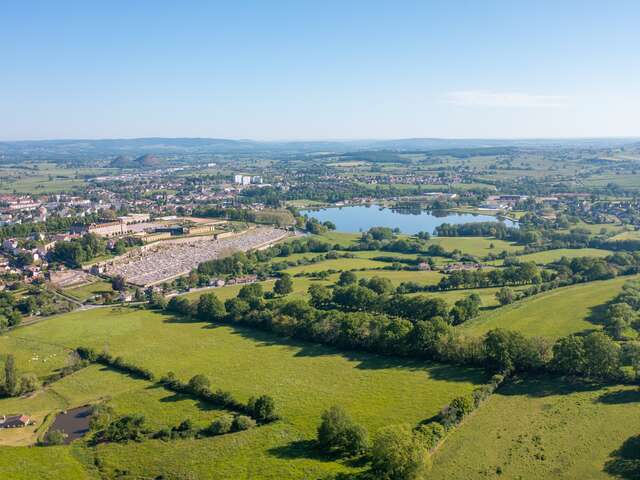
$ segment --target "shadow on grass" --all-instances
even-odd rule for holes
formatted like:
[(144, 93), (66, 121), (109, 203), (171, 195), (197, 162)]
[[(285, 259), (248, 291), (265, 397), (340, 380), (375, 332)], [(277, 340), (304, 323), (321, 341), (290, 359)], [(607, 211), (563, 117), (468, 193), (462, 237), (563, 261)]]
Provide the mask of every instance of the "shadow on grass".
[(445, 380), (455, 382), (481, 382), (487, 379), (481, 369), (476, 368), (455, 366), (397, 356), (390, 356), (353, 350), (341, 349), (317, 343), (303, 341), (280, 336), (273, 333), (247, 327), (235, 325), (227, 325), (232, 329), (234, 334), (251, 340), (261, 347), (269, 347), (274, 346), (287, 347), (291, 349), (294, 357), (318, 357), (339, 355), (349, 360), (357, 363), (356, 368), (376, 370), (381, 369), (400, 369), (412, 371), (422, 371), (434, 380)]
[(609, 302), (591, 307), (590, 307), (588, 315), (586, 317), (586, 321), (596, 325), (604, 325), (606, 318), (606, 313), (609, 306)]
[(556, 395), (566, 395), (574, 393), (596, 391), (602, 388), (604, 384), (598, 383), (592, 383), (558, 376), (544, 375), (539, 376), (530, 376), (526, 378), (518, 379), (508, 382), (498, 391), (502, 395), (524, 395), (538, 398)]
[[(274, 447), (268, 450), (268, 453), (280, 459), (286, 460), (301, 459), (309, 459), (329, 463), (339, 462), (348, 467), (362, 469), (366, 467), (368, 463), (368, 459), (365, 455), (348, 458), (344, 458), (337, 454), (328, 454), (318, 449), (314, 440), (298, 440), (285, 445)], [(367, 472), (358, 472), (356, 473), (341, 473), (331, 477), (331, 480), (362, 480), (371, 478)]]
[(616, 476), (623, 479), (634, 480), (640, 479), (640, 434), (627, 439), (620, 448), (611, 453), (612, 458), (605, 463), (604, 470), (608, 474)]
[(622, 404), (640, 402), (640, 390), (621, 390), (612, 392), (608, 392), (601, 395), (597, 400), (598, 402), (606, 404)]
[(336, 462), (340, 457), (336, 455), (329, 455), (316, 448), (316, 442), (313, 440), (296, 440), (298, 441), (293, 441), (288, 444), (268, 449), (268, 453), (280, 459), (301, 459), (299, 458), (311, 459), (324, 462)]

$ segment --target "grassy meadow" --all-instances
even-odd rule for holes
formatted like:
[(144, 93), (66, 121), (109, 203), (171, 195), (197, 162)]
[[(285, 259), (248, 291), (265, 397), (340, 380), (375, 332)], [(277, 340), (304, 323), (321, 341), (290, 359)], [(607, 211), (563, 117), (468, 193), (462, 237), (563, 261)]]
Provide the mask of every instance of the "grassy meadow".
[(503, 328), (520, 332), (526, 335), (533, 335), (551, 338), (556, 338), (567, 335), (602, 328), (598, 324), (599, 316), (602, 306), (619, 292), (624, 283), (634, 277), (619, 277), (614, 279), (574, 285), (553, 290), (533, 296), (508, 306), (499, 308), (482, 314), (477, 318), (463, 324), (460, 328), (466, 333), (473, 335), (481, 335), (494, 328)]
[(608, 479), (615, 477), (606, 471), (615, 466), (617, 459), (614, 453), (628, 438), (639, 434), (640, 394), (635, 386), (609, 386), (571, 385), (559, 379), (543, 378), (531, 379), (505, 386), (449, 436), (433, 458), (433, 466), (428, 478), (438, 480), (451, 480), (465, 478), (542, 479)]
[(80, 301), (85, 301), (91, 297), (99, 294), (113, 292), (113, 290), (110, 282), (104, 281), (95, 282), (77, 287), (62, 290), (68, 295)]
[[(486, 379), (479, 370), (357, 353), (342, 353), (324, 346), (284, 340), (269, 334), (246, 329), (192, 322), (155, 312), (122, 308), (106, 308), (61, 316), (10, 332), (6, 338), (20, 337), (21, 342), (12, 341), (11, 353), (18, 353), (26, 347), (37, 351), (36, 344), (48, 349), (53, 345), (61, 349), (85, 345), (108, 351), (149, 369), (159, 375), (171, 370), (184, 380), (202, 372), (210, 378), (213, 387), (227, 389), (244, 402), (252, 395), (267, 393), (274, 397), (283, 419), (275, 424), (223, 437), (165, 443), (151, 440), (138, 444), (100, 446), (98, 452), (108, 469), (125, 469), (137, 475), (152, 473), (179, 476), (190, 472), (198, 478), (268, 478), (315, 478), (332, 471), (353, 470), (352, 466), (318, 458), (308, 441), (314, 437), (321, 411), (333, 404), (340, 404), (372, 432), (386, 424), (402, 422), (415, 423), (434, 414), (454, 396), (469, 392), (474, 385)], [(208, 424), (219, 412), (186, 398), (174, 398), (175, 394), (98, 366), (92, 366), (66, 378), (28, 400), (3, 400), (0, 409), (32, 409), (39, 412), (72, 407), (107, 398), (120, 413), (144, 413), (153, 427), (176, 423), (190, 417), (200, 425)], [(0, 455), (0, 473), (5, 467), (4, 455)], [(19, 372), (26, 370), (18, 361)]]

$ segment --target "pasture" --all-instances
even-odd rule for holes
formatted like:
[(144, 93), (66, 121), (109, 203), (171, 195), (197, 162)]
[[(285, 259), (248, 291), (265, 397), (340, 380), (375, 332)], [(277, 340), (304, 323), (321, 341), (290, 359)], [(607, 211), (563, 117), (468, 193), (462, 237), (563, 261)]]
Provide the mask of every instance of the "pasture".
[[(340, 404), (372, 432), (386, 424), (402, 422), (415, 423), (434, 414), (454, 396), (470, 392), (474, 385), (486, 379), (479, 370), (350, 352), (342, 353), (324, 346), (291, 341), (253, 330), (211, 325), (144, 310), (116, 308), (72, 313), (11, 332), (8, 337), (20, 336), (31, 351), (39, 344), (48, 349), (54, 344), (61, 349), (85, 345), (119, 355), (160, 375), (170, 370), (183, 380), (201, 372), (209, 377), (213, 387), (229, 390), (243, 402), (253, 395), (265, 393), (273, 396), (283, 420), (275, 424), (223, 437), (165, 443), (151, 440), (138, 444), (100, 446), (97, 452), (108, 470), (125, 469), (136, 475), (148, 474), (178, 477), (189, 472), (197, 478), (316, 478), (333, 471), (354, 470), (351, 465), (319, 459), (311, 445), (321, 411), (333, 404)], [(171, 424), (188, 417), (205, 424), (217, 413), (188, 398), (178, 402), (171, 393), (97, 366), (93, 366), (69, 376), (33, 399), (32, 409), (64, 408), (108, 397), (118, 411), (144, 413), (153, 425)], [(4, 456), (0, 454), (0, 473), (4, 467)], [(22, 344), (14, 343), (14, 352)]]
[(483, 237), (433, 237), (429, 242), (440, 245), (448, 251), (459, 250), (470, 255), (482, 258), (490, 254), (497, 255), (504, 251), (509, 253), (513, 253), (523, 250), (521, 246), (502, 240)]
[(494, 328), (503, 328), (520, 332), (526, 335), (554, 338), (601, 328), (598, 322), (599, 311), (603, 305), (617, 294), (625, 282), (634, 277), (619, 277), (614, 279), (574, 285), (553, 290), (533, 296), (508, 306), (484, 313), (477, 318), (462, 325), (460, 330), (472, 335), (481, 335)]
[[(542, 377), (523, 381), (505, 386), (449, 436), (433, 458), (433, 466), (428, 478), (439, 480), (451, 480), (465, 478), (551, 479), (555, 478), (590, 479), (610, 479), (609, 471), (622, 465), (614, 453), (628, 439), (639, 434), (640, 396), (637, 387), (621, 386), (572, 385), (558, 379)], [(618, 478), (638, 478), (624, 475)]]
[[(612, 254), (614, 252), (607, 250), (592, 248), (582, 248), (578, 249), (555, 249), (517, 256), (516, 259), (521, 262), (533, 262), (539, 265), (545, 265), (559, 260), (564, 257), (570, 259), (581, 257), (594, 257), (601, 258)], [(492, 263), (496, 265), (502, 264), (501, 260)]]
[(80, 301), (85, 301), (90, 298), (96, 295), (113, 292), (112, 288), (111, 283), (104, 281), (95, 282), (77, 287), (65, 289), (62, 291), (66, 294)]

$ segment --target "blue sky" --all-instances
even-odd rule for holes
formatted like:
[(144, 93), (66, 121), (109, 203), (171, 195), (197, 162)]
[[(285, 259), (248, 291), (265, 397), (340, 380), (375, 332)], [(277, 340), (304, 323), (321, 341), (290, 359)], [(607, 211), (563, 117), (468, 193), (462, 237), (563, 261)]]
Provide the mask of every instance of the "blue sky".
[(265, 139), (314, 139), (428, 137), (539, 137), (640, 136), (640, 1), (503, 1), (382, 2), (374, 1), (179, 1), (3, 1), (0, 10), (0, 139), (145, 137), (149, 136), (188, 136)]

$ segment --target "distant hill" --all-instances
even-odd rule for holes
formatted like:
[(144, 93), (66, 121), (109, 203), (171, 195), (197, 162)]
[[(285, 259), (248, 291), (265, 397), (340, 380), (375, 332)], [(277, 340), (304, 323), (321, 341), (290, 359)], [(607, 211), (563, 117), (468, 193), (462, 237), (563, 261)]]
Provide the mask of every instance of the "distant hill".
[(162, 162), (159, 158), (152, 154), (145, 154), (133, 159), (130, 157), (121, 155), (117, 157), (110, 162), (110, 166), (116, 168), (153, 168), (161, 166)]
[(0, 163), (31, 161), (77, 162), (102, 160), (112, 158), (112, 166), (119, 168), (150, 168), (164, 162), (171, 163), (178, 157), (187, 162), (191, 159), (213, 155), (278, 155), (282, 156), (299, 155), (303, 158), (309, 154), (346, 154), (356, 152), (383, 152), (379, 156), (392, 155), (405, 152), (432, 152), (443, 155), (447, 149), (449, 155), (464, 157), (472, 153), (469, 149), (484, 149), (479, 153), (492, 154), (490, 149), (513, 148), (528, 148), (545, 149), (562, 147), (575, 148), (615, 148), (638, 145), (638, 138), (527, 139), (452, 139), (426, 138), (338, 140), (278, 141), (257, 141), (245, 139), (195, 138), (134, 138), (130, 139), (77, 139), (26, 141), (10, 141), (0, 142)]

